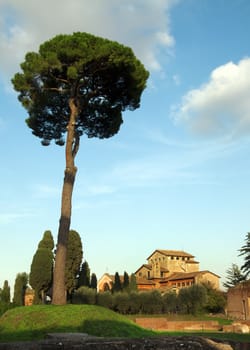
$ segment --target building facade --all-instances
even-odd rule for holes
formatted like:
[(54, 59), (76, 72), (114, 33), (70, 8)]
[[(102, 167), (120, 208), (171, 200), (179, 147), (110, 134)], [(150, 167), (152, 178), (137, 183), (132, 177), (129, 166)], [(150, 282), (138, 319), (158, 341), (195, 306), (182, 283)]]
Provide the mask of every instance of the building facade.
[(203, 271), (199, 271), (199, 262), (196, 261), (194, 256), (184, 251), (166, 250), (156, 249), (147, 259), (147, 264), (143, 264), (135, 273), (138, 287), (139, 290), (149, 290), (154, 289), (167, 290), (169, 289), (177, 291), (181, 288), (188, 287), (194, 284), (203, 283), (208, 283), (212, 284), (214, 288), (219, 289), (219, 276), (214, 273), (207, 270)]
[(250, 320), (250, 281), (245, 281), (240, 283), (234, 287), (230, 288), (229, 289), (227, 293), (227, 315), (232, 318), (242, 320)]
[[(196, 261), (193, 255), (183, 251), (166, 250), (156, 249), (147, 259), (147, 263), (140, 266), (135, 273), (137, 286), (138, 290), (150, 290), (157, 289), (163, 292), (167, 290), (173, 290), (177, 292), (180, 288), (189, 287), (195, 284), (206, 283), (210, 283), (214, 288), (219, 289), (219, 281), (220, 277), (214, 273), (207, 270), (203, 271), (199, 271), (199, 262)], [(114, 276), (107, 273), (105, 273), (98, 282), (97, 289), (101, 292), (111, 290), (114, 282)], [(121, 280), (124, 277), (120, 276)]]

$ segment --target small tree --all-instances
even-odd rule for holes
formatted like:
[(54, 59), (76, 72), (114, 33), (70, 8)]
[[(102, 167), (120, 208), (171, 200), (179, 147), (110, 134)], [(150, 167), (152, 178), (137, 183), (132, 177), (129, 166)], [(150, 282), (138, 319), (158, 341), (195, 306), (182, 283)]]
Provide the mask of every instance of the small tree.
[(75, 158), (79, 149), (80, 137), (84, 134), (90, 137), (107, 138), (111, 137), (117, 133), (122, 123), (122, 112), (126, 110), (134, 110), (140, 106), (140, 97), (146, 85), (148, 74), (141, 62), (136, 58), (131, 49), (115, 42), (88, 34), (79, 32), (71, 35), (59, 35), (41, 45), (38, 53), (32, 52), (26, 54), (25, 61), (21, 65), (22, 73), (17, 73), (12, 80), (15, 90), (19, 92), (19, 100), (27, 110), (29, 116), (26, 121), (34, 135), (42, 139), (42, 144), (48, 146), (51, 140), (55, 140), (56, 144), (61, 145), (65, 144), (64, 135), (66, 133), (65, 159), (66, 165), (65, 169), (61, 203), (61, 213), (58, 232), (57, 251), (55, 263), (53, 286), (53, 304), (66, 304), (65, 279), (65, 271), (68, 235), (70, 230), (72, 197), (77, 169), (75, 165)]
[(113, 293), (120, 292), (122, 290), (122, 286), (119, 274), (118, 273), (117, 271), (115, 274), (113, 288), (112, 286), (112, 291)]
[(46, 292), (48, 292), (52, 285), (52, 281), (54, 260), (54, 256), (52, 251), (54, 247), (53, 237), (50, 231), (45, 231), (42, 240), (39, 242), (37, 250), (33, 257), (31, 265), (29, 280), (30, 285), (34, 289), (35, 293), (34, 302), (36, 304), (41, 302), (45, 304), (46, 298)]
[(89, 265), (87, 261), (84, 261), (82, 264), (79, 275), (78, 280), (78, 288), (83, 286), (88, 287), (90, 286), (90, 270)]
[(141, 307), (141, 311), (146, 314), (152, 314), (161, 313), (162, 311), (163, 305), (161, 295), (159, 291), (155, 290), (151, 291), (140, 292)]
[(219, 290), (214, 288), (211, 283), (207, 282), (209, 283), (203, 283), (204, 288), (205, 287), (207, 295), (207, 300), (204, 306), (205, 310), (210, 313), (223, 313), (225, 310), (226, 302), (227, 302), (226, 298), (225, 293)]
[(192, 314), (194, 315), (203, 310), (207, 301), (207, 297), (206, 288), (202, 285), (196, 284), (190, 287), (180, 289), (178, 296), (177, 302), (179, 308), (182, 313)]
[(98, 293), (97, 296), (97, 305), (102, 306), (107, 308), (112, 309), (113, 305), (113, 296), (110, 291), (105, 291), (101, 293)]
[(175, 292), (171, 291), (170, 291), (166, 293), (162, 296), (163, 308), (164, 312), (169, 313), (171, 314), (176, 312), (177, 310), (177, 296)]
[(76, 290), (73, 296), (72, 301), (75, 304), (84, 304), (95, 305), (96, 303), (96, 290), (83, 286)]
[(241, 271), (245, 274), (244, 275), (246, 279), (250, 273), (250, 233), (249, 231), (246, 235), (245, 239), (245, 243), (239, 250), (240, 253), (239, 256), (243, 256), (244, 258), (244, 263), (241, 267)]
[(117, 292), (113, 297), (113, 306), (115, 311), (117, 311), (122, 314), (128, 314), (130, 305), (129, 296), (127, 293), (121, 292)]
[(3, 286), (3, 287), (1, 291), (1, 299), (0, 299), (2, 303), (9, 304), (10, 302), (10, 287), (7, 280), (5, 280)]
[(95, 289), (96, 291), (97, 287), (97, 278), (95, 273), (92, 273), (91, 276), (90, 284), (90, 288)]
[(25, 301), (25, 292), (27, 288), (28, 284), (28, 274), (24, 272), (22, 273), (18, 273), (15, 280), (14, 289), (13, 303), (17, 306), (23, 306)]
[(66, 262), (65, 281), (65, 285), (67, 293), (69, 299), (71, 299), (73, 291), (76, 289), (77, 283), (77, 279), (79, 272), (83, 254), (82, 248), (82, 244), (80, 236), (77, 231), (71, 230), (70, 229), (69, 236)]
[(130, 292), (137, 291), (138, 289), (137, 287), (136, 276), (133, 272), (130, 276), (129, 288)]
[(129, 276), (127, 272), (125, 270), (124, 273), (123, 279), (122, 290), (124, 291), (128, 291), (129, 289)]
[(223, 284), (224, 287), (227, 288), (227, 289), (235, 286), (246, 279), (245, 275), (242, 274), (241, 270), (238, 265), (233, 263), (230, 268), (227, 269), (226, 274), (226, 280)]

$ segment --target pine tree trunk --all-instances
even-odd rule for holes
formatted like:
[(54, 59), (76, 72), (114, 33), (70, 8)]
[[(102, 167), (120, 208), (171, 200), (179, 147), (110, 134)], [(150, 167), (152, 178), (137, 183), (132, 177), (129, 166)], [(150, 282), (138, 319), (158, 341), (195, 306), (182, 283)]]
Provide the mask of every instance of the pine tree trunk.
[(68, 238), (70, 227), (71, 218), (72, 196), (75, 178), (77, 170), (74, 163), (74, 158), (78, 150), (79, 138), (76, 139), (75, 131), (75, 127), (78, 111), (73, 99), (71, 97), (69, 104), (71, 111), (70, 119), (68, 127), (65, 151), (66, 162), (66, 166), (63, 185), (61, 203), (61, 215), (59, 223), (58, 236), (57, 242), (53, 282), (53, 287), (52, 304), (58, 305), (62, 305), (66, 304), (67, 300), (65, 285), (65, 270)]

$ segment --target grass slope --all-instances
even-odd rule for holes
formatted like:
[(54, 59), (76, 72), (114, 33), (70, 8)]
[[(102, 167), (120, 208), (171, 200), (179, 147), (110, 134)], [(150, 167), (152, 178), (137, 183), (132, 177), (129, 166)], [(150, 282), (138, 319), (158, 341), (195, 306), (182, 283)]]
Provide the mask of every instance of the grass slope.
[(47, 333), (60, 332), (81, 332), (93, 335), (107, 337), (138, 337), (151, 336), (157, 333), (141, 328), (125, 317), (103, 307), (88, 305), (67, 305), (63, 306), (45, 305), (35, 305), (27, 307), (17, 307), (6, 312), (0, 319), (0, 341), (31, 340), (44, 338)]
[(35, 305), (33, 306), (19, 307), (9, 310), (0, 317), (0, 342), (32, 340), (44, 339), (47, 333), (68, 333), (80, 332), (102, 337), (118, 337), (139, 338), (159, 335), (180, 336), (186, 335), (193, 336), (201, 336), (213, 339), (230, 340), (245, 342), (250, 342), (250, 334), (242, 334), (194, 332), (156, 332), (141, 328), (126, 317), (116, 313), (108, 309), (102, 307), (90, 305), (67, 305), (63, 306), (45, 305)]

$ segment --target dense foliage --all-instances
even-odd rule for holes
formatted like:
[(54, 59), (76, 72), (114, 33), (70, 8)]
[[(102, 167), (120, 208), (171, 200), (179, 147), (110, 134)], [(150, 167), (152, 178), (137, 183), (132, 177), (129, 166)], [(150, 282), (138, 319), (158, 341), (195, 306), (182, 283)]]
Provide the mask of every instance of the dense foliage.
[(134, 291), (130, 292), (123, 292), (121, 291), (113, 293), (109, 291), (97, 293), (94, 289), (83, 287), (79, 288), (74, 294), (73, 303), (78, 304), (94, 304), (106, 307), (114, 311), (124, 314), (160, 314), (164, 313), (173, 314), (190, 314), (195, 315), (201, 313), (211, 312), (213, 313), (224, 312), (226, 301), (225, 295), (221, 292), (212, 288), (210, 285), (195, 285), (190, 287), (181, 289), (178, 294), (172, 291), (167, 292), (163, 294), (156, 290), (150, 291), (142, 291), (138, 292)]
[(2, 289), (0, 289), (0, 302), (5, 304), (9, 304), (10, 302), (10, 288), (9, 284), (7, 280), (6, 281), (5, 279), (4, 284)]
[(243, 256), (244, 260), (244, 264), (241, 266), (241, 270), (245, 277), (245, 279), (249, 276), (250, 272), (250, 233), (249, 231), (246, 235), (245, 239), (245, 243), (239, 250), (240, 253), (239, 256)]
[(23, 306), (24, 304), (25, 292), (27, 288), (28, 284), (28, 274), (25, 272), (21, 273), (18, 273), (15, 280), (14, 289), (13, 304), (17, 306)]
[(90, 285), (90, 270), (89, 265), (87, 261), (84, 261), (81, 266), (78, 278), (78, 287), (83, 287), (81, 286), (89, 287)]
[(241, 269), (238, 265), (233, 263), (230, 268), (229, 267), (226, 271), (226, 279), (223, 285), (227, 289), (235, 286), (246, 279), (245, 275), (242, 273)]
[(81, 239), (79, 233), (73, 230), (70, 230), (67, 248), (66, 264), (65, 277), (65, 284), (68, 297), (68, 299), (71, 299), (73, 291), (76, 289), (77, 285), (77, 279), (79, 272), (82, 260), (83, 255), (83, 251)]
[(39, 242), (37, 250), (33, 257), (31, 265), (29, 278), (29, 282), (31, 286), (35, 292), (35, 296), (34, 303), (41, 303), (39, 302), (46, 303), (46, 294), (52, 286), (52, 282), (54, 259), (53, 249), (54, 247), (54, 243), (52, 235), (50, 231), (45, 231), (42, 240)]
[(67, 131), (67, 127), (70, 117), (69, 99), (73, 96), (78, 108), (78, 113), (75, 131), (79, 136), (84, 134), (90, 137), (96, 137), (103, 138), (110, 137), (117, 133), (122, 122), (121, 112), (127, 109), (133, 110), (139, 107), (141, 94), (145, 87), (148, 73), (134, 55), (131, 49), (116, 42), (94, 36), (90, 34), (77, 32), (71, 35), (59, 35), (41, 45), (38, 53), (32, 52), (26, 54), (25, 61), (21, 65), (22, 73), (17, 73), (12, 80), (14, 87), (19, 93), (19, 99), (30, 115), (26, 121), (34, 135), (42, 139), (46, 146), (53, 138), (59, 146), (63, 144), (63, 136)]

